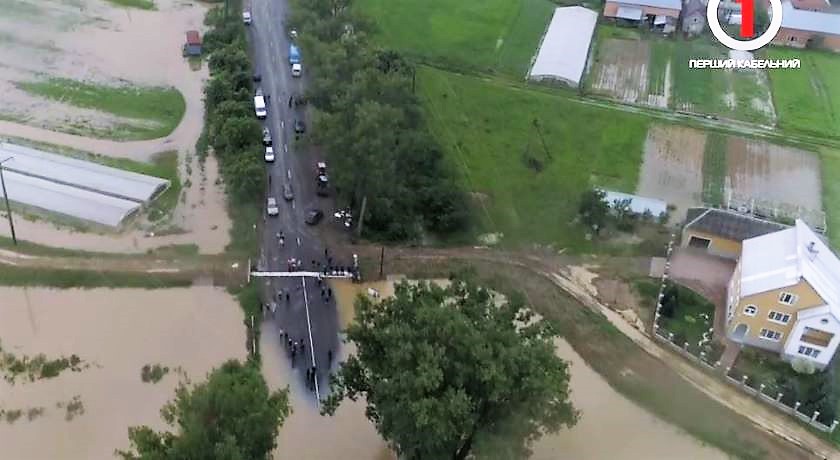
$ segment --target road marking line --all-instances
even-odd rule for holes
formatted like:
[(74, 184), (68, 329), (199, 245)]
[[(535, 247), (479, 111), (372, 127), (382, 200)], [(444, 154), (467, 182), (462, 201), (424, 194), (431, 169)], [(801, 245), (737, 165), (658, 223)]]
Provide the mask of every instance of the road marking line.
[[(317, 373), (317, 368), (315, 360), (314, 345), (312, 337), (311, 327), (310, 316), (308, 305), (308, 299), (307, 295), (306, 288), (305, 278), (301, 278), (304, 300), (305, 304), (306, 314), (310, 344), (310, 350), (312, 362), (313, 367), (315, 367)], [(317, 376), (314, 379), (316, 397), (318, 406), (320, 407), (320, 397)]]
[(287, 179), (291, 180), (291, 169), (287, 169)]
[(301, 245), (301, 242), (300, 237), (298, 237), (296, 238), (297, 244), (300, 248)]
[(284, 144), (284, 152), (286, 153), (288, 152), (288, 148), (287, 144)]
[(284, 128), (285, 127), (285, 123), (282, 119), (281, 121), (281, 128)]

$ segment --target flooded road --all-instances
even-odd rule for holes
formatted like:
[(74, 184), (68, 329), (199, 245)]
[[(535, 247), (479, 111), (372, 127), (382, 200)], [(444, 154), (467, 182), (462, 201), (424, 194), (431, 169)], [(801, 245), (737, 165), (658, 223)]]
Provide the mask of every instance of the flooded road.
[[(565, 340), (557, 339), (557, 353), (571, 364), (571, 377), (572, 400), (583, 416), (574, 428), (544, 437), (534, 444), (532, 459), (553, 460), (560, 458), (575, 459), (723, 459), (728, 458), (722, 451), (704, 445), (681, 430), (664, 422), (614, 391), (602, 377), (590, 368)], [(345, 402), (334, 418), (320, 418), (311, 396), (299, 386), (300, 378), (290, 378), (290, 370), (276, 332), (269, 323), (265, 323), (262, 339), (263, 346), (264, 372), (272, 387), (290, 385), (295, 412), (281, 429), (277, 459), (290, 457), (312, 459), (350, 458), (361, 460), (381, 460), (393, 457), (371, 423), (365, 418), (363, 402)], [(343, 326), (353, 319), (352, 301), (357, 293), (366, 293), (370, 287), (383, 296), (393, 293), (392, 282), (382, 282), (357, 285), (347, 282), (334, 282), (333, 286)], [(346, 346), (341, 355), (347, 356)]]
[[(150, 290), (134, 289), (65, 290), (0, 288), (0, 337), (4, 350), (19, 356), (44, 353), (49, 359), (76, 354), (91, 366), (80, 372), (65, 371), (55, 378), (33, 382), (18, 382), (13, 386), (0, 379), (0, 406), (7, 410), (43, 408), (43, 414), (31, 420), (25, 415), (13, 423), (0, 420), (0, 459), (54, 459), (87, 460), (114, 459), (113, 450), (128, 448), (127, 428), (143, 424), (161, 430), (160, 408), (171, 398), (180, 377), (174, 369), (179, 366), (193, 380), (201, 380), (210, 369), (231, 358), (244, 359), (246, 355), (242, 312), (235, 300), (221, 288), (194, 287), (185, 289)], [(167, 366), (172, 370), (158, 383), (143, 383), (140, 368), (146, 364)], [(56, 406), (72, 400), (77, 395), (84, 411), (68, 421), (66, 411)]]

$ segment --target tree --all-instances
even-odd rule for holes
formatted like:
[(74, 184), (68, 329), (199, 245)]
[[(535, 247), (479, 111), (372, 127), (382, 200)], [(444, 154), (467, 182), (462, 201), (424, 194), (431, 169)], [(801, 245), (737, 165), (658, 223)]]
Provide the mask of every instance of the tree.
[(191, 388), (182, 383), (176, 391), (176, 397), (161, 410), (162, 416), (169, 426), (177, 430), (157, 432), (146, 426), (129, 428), (130, 451), (116, 451), (124, 460), (147, 459), (151, 460), (180, 459), (250, 460), (266, 459), (275, 446), (279, 427), (290, 413), (287, 390), (270, 392), (257, 366), (231, 360), (211, 372), (206, 381)]
[(608, 217), (609, 210), (609, 206), (605, 199), (605, 192), (597, 189), (590, 189), (583, 193), (579, 206), (579, 213), (584, 223), (588, 226), (595, 230), (597, 235), (600, 231), (605, 225)]
[(357, 347), (357, 354), (350, 356), (333, 378), (331, 395), (325, 403), (324, 412), (332, 415), (342, 399), (364, 397), (367, 404), (366, 414), (381, 434), (404, 459), (464, 459), (472, 452), (484, 453), (491, 449), (498, 458), (520, 458), (528, 454), (528, 445), (540, 436), (575, 424), (578, 414), (569, 401), (568, 365), (555, 354), (553, 339), (556, 335), (543, 320), (537, 320), (524, 305), (521, 295), (512, 296), (509, 301), (502, 301), (487, 290), (467, 281), (456, 279), (446, 288), (425, 283), (397, 285), (395, 296), (376, 303), (364, 296), (356, 300), (357, 317), (347, 330), (347, 339)]

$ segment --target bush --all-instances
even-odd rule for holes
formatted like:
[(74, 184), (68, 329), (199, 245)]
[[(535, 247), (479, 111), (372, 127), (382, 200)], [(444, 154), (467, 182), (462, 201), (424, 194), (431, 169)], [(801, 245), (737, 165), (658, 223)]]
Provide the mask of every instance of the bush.
[(804, 358), (796, 357), (791, 363), (791, 368), (799, 374), (811, 375), (817, 370), (813, 362)]

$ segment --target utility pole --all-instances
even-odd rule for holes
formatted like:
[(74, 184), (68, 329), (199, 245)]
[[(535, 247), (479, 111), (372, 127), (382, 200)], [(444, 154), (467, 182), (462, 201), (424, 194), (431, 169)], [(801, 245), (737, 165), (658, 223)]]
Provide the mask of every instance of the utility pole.
[(379, 276), (380, 280), (384, 279), (384, 261), (385, 247), (383, 246), (381, 247), (380, 260), (380, 265)]
[(9, 160), (13, 159), (13, 157), (8, 157), (0, 162), (0, 186), (2, 186), (3, 196), (4, 196), (7, 213), (13, 244), (17, 245), (16, 235), (14, 227), (12, 214), (11, 212), (10, 205), (5, 185), (3, 173), (3, 163)]

